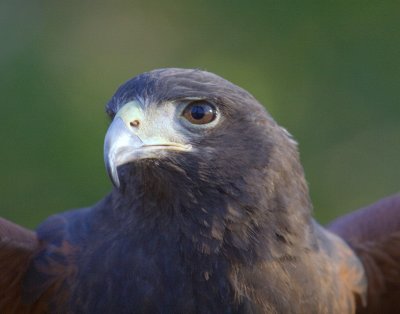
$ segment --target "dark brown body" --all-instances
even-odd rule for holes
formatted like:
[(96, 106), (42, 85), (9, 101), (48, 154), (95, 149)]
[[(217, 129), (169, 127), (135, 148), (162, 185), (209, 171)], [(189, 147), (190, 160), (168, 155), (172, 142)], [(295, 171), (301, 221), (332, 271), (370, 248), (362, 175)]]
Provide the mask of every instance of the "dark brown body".
[[(319, 233), (321, 250), (307, 255), (300, 266), (295, 261), (283, 260), (256, 266), (257, 272), (244, 269), (236, 269), (231, 275), (231, 281), (237, 294), (236, 298), (252, 298), (263, 297), (262, 304), (271, 304), (259, 308), (267, 309), (264, 313), (276, 313), (278, 309), (273, 306), (273, 295), (276, 293), (289, 295), (287, 308), (290, 309), (293, 299), (297, 299), (296, 313), (355, 313), (354, 306), (357, 302), (357, 313), (397, 313), (400, 308), (400, 276), (400, 234), (395, 224), (400, 207), (400, 196), (396, 196), (381, 201), (350, 216), (334, 222), (329, 228), (335, 232), (343, 234), (353, 250), (352, 252), (341, 240), (321, 229)], [(1, 313), (44, 313), (50, 310), (50, 299), (53, 307), (59, 302), (60, 308), (54, 313), (62, 313), (71, 288), (70, 284), (61, 288), (67, 273), (72, 277), (67, 280), (76, 280), (76, 273), (70, 271), (75, 265), (65, 265), (69, 270), (64, 269), (55, 263), (47, 271), (57, 277), (48, 277), (49, 283), (38, 282), (36, 289), (42, 293), (32, 304), (24, 304), (22, 297), (24, 278), (35, 254), (40, 250), (35, 234), (2, 219), (0, 225), (1, 244), (0, 249), (0, 268), (2, 275), (0, 281), (0, 303)], [(251, 289), (256, 278), (264, 276), (274, 279), (273, 285), (264, 288), (271, 294), (262, 295)], [(364, 277), (364, 268), (368, 281), (368, 292), (365, 296), (364, 305), (361, 298), (367, 283)], [(325, 292), (328, 302), (322, 303), (315, 296)], [(304, 271), (309, 271), (307, 283), (295, 278), (304, 278)], [(379, 217), (382, 228), (377, 227), (374, 217)], [(364, 263), (361, 268), (355, 254)], [(69, 249), (64, 247), (65, 254), (71, 254)], [(371, 231), (371, 238), (366, 231), (369, 227)], [(310, 311), (310, 305), (317, 307)]]

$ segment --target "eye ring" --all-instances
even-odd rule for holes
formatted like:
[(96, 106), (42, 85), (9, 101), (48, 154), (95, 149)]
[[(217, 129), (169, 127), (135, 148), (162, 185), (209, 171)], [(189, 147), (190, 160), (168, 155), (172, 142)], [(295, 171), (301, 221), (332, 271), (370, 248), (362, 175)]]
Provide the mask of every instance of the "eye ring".
[(215, 120), (217, 113), (215, 106), (211, 104), (206, 101), (195, 101), (188, 104), (182, 112), (182, 116), (192, 124), (200, 125), (207, 124)]

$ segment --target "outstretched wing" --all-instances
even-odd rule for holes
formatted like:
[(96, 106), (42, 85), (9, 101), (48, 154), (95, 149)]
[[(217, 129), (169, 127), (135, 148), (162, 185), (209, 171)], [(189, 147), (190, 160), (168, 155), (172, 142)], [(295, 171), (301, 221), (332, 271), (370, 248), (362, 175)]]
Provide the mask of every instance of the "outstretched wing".
[(67, 221), (62, 216), (58, 215), (50, 218), (42, 225), (38, 234), (8, 221), (0, 218), (0, 313), (15, 314), (27, 314), (60, 313), (66, 311), (66, 301), (68, 297), (70, 279), (76, 274), (76, 266), (74, 262), (74, 255), (77, 249), (66, 240)]
[(33, 256), (38, 248), (38, 242), (35, 233), (29, 230), (19, 226), (4, 219), (0, 218), (0, 313), (30, 313), (31, 307), (22, 303), (22, 282)]
[(360, 302), (356, 313), (400, 313), (400, 194), (386, 198), (374, 204), (342, 217), (330, 224), (329, 229), (343, 238), (350, 245), (362, 262), (367, 276), (368, 286), (367, 307), (363, 307)]

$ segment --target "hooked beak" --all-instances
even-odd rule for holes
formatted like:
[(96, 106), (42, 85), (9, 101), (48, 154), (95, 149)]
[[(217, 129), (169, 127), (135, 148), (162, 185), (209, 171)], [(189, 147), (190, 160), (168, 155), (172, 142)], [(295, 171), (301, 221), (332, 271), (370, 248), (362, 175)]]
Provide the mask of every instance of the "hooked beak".
[(140, 138), (128, 130), (120, 117), (116, 117), (110, 126), (105, 137), (104, 150), (104, 159), (107, 172), (114, 185), (119, 188), (120, 184), (117, 169), (117, 167), (126, 163), (133, 159), (136, 150), (140, 148), (143, 144)]
[[(187, 145), (170, 141), (160, 134), (149, 134), (149, 128), (146, 128), (142, 125), (146, 122), (144, 118), (143, 112), (140, 106), (137, 102), (129, 102), (121, 108), (110, 125), (105, 137), (104, 148), (104, 159), (107, 172), (114, 185), (118, 188), (120, 187), (120, 182), (118, 174), (118, 167), (120, 166), (139, 159), (160, 157), (164, 151), (168, 150), (181, 151), (189, 151), (192, 145)], [(157, 132), (157, 128), (155, 128), (154, 132)]]

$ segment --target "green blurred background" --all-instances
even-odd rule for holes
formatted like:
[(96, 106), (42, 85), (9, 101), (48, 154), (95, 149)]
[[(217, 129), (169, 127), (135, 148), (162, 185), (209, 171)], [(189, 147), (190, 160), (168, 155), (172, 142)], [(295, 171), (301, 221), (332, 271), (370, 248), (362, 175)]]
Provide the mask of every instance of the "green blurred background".
[(110, 190), (111, 186), (104, 169), (102, 153), (103, 139), (108, 124), (103, 107), (120, 84), (138, 73), (160, 67), (196, 67), (214, 72), (247, 89), (262, 102), (279, 123), (287, 128), (299, 142), (302, 160), (310, 187), (317, 218), (324, 223), (339, 215), (399, 191), (400, 179), (400, 42), (399, 1), (324, 1), (304, 2), (274, 1), (176, 1), (172, 2), (132, 1), (42, 1), (0, 0), (0, 40), (1, 157), (1, 182), (0, 215), (33, 228), (48, 215), (71, 208), (87, 206), (96, 202)]

